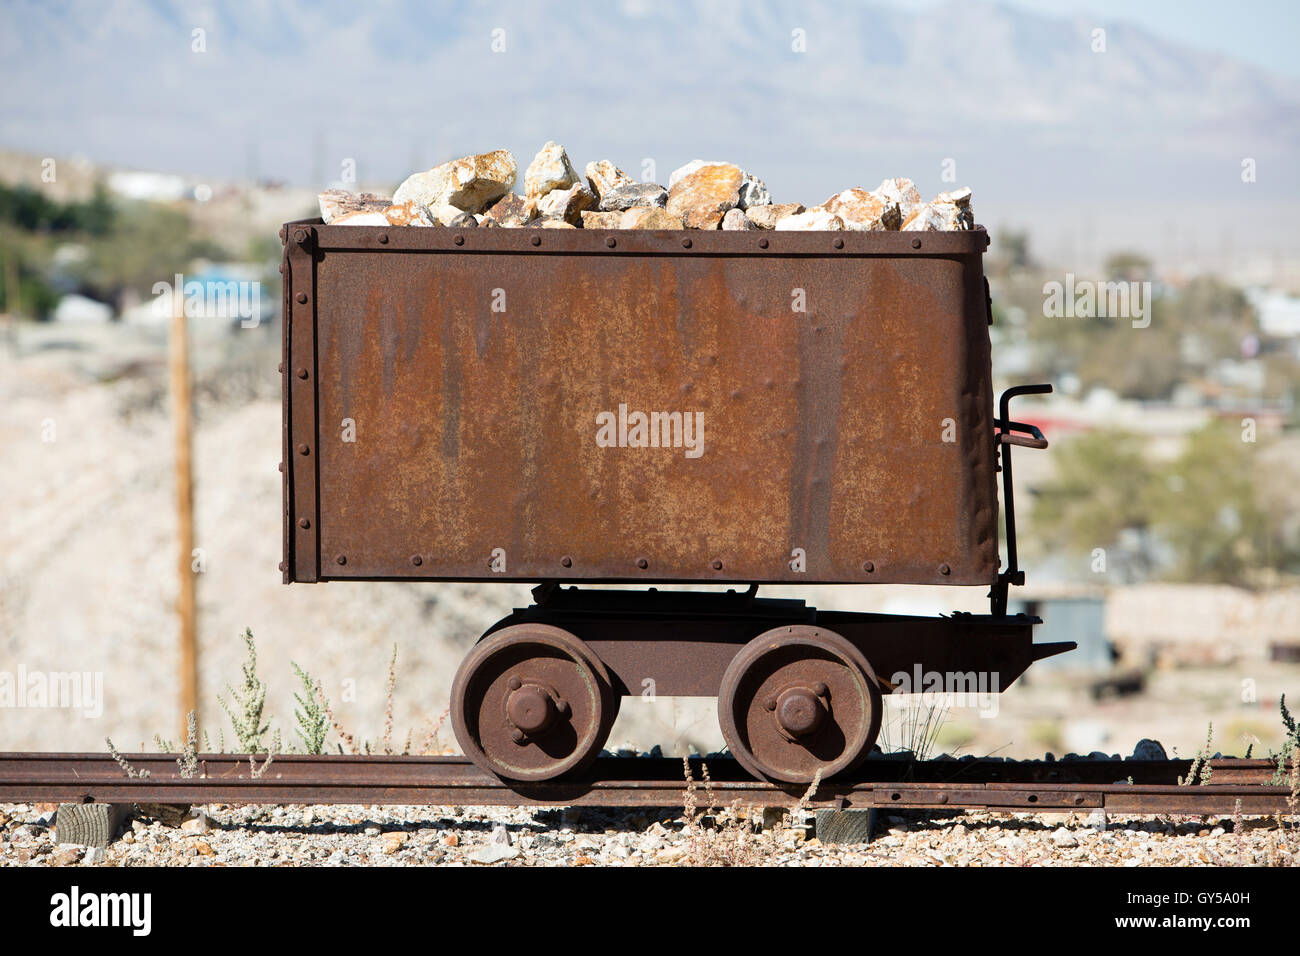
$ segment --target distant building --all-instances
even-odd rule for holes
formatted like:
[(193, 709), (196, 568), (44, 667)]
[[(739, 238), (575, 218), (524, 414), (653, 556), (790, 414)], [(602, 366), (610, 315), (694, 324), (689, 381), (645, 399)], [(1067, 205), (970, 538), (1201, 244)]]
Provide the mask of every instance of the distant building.
[(116, 171), (109, 174), (107, 178), (109, 189), (118, 195), (135, 200), (166, 201), (178, 200), (189, 195), (185, 181), (181, 176), (163, 173), (138, 171)]
[(1300, 336), (1300, 297), (1271, 289), (1250, 289), (1246, 294), (1248, 300), (1257, 312), (1261, 329), (1267, 335), (1278, 338), (1290, 338)]
[(1152, 659), (1171, 665), (1219, 665), (1242, 661), (1262, 661), (1272, 655), (1279, 660), (1276, 649), (1300, 646), (1300, 588), (1292, 587), (1254, 593), (1225, 585), (1166, 584), (1154, 583), (1114, 589), (1108, 594), (1106, 605), (1106, 633), (1127, 655), (1141, 659)]
[(1035, 628), (1034, 643), (1048, 643), (1070, 641), (1077, 643), (1077, 649), (1069, 653), (1045, 659), (1034, 665), (1036, 669), (1077, 669), (1102, 672), (1109, 670), (1113, 665), (1114, 653), (1105, 631), (1106, 598), (1100, 594), (1061, 594), (1015, 599), (1009, 602), (1009, 613), (1021, 612), (1043, 618), (1043, 623)]
[(114, 310), (110, 305), (76, 294), (68, 294), (61, 299), (52, 313), (52, 320), (61, 323), (105, 323), (111, 321)]

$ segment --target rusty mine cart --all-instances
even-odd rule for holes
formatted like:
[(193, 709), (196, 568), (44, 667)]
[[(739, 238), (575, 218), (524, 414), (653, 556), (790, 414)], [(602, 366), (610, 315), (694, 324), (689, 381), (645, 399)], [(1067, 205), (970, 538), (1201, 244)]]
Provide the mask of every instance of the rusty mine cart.
[[(995, 418), (990, 353), (991, 304), (981, 268), (987, 233), (634, 231), (329, 226), (316, 218), (283, 227), (283, 578), (286, 583), (354, 580), (534, 582), (534, 602), (490, 626), (461, 664), (450, 696), (455, 733), (467, 757), (513, 786), (581, 774), (602, 748), (624, 696), (714, 696), (729, 752), (755, 777), (792, 785), (845, 773), (869, 755), (880, 729), (883, 692), (903, 691), (898, 675), (945, 674), (945, 688), (977, 672), (1002, 691), (1037, 660), (1074, 646), (1032, 643), (1036, 617), (1006, 614), (1008, 587), (1025, 579), (1016, 562), (1011, 447), (1047, 447), (1039, 429), (1009, 419), (1012, 396), (1051, 391), (1044, 385), (1008, 389)], [(818, 610), (799, 600), (759, 598), (759, 584), (961, 584), (990, 588), (990, 614), (928, 617)], [(1002, 473), (1008, 566), (1000, 571), (997, 474)], [(725, 590), (665, 590), (680, 584), (739, 585)]]

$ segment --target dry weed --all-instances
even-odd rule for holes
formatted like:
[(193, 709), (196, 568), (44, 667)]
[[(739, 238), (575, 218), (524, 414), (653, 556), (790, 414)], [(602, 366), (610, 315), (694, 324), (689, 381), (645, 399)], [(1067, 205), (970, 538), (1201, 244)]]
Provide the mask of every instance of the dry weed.
[[(772, 833), (755, 828), (753, 808), (743, 806), (740, 798), (720, 810), (706, 763), (701, 762), (701, 780), (707, 805), (701, 813), (699, 790), (688, 758), (683, 758), (685, 789), (683, 804), (683, 831), (687, 841), (686, 864), (694, 866), (759, 866), (775, 850), (776, 842)], [(790, 811), (792, 822), (801, 823), (821, 781), (820, 769), (808, 788)]]

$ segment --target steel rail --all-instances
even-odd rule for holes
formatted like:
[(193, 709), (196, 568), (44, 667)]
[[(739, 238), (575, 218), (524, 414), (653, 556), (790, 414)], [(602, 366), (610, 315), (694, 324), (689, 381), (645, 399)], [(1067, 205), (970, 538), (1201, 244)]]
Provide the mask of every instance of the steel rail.
[[(128, 765), (148, 776), (129, 777), (110, 755), (77, 753), (0, 753), (0, 803), (306, 804), (568, 806), (680, 806), (686, 787), (681, 759), (601, 757), (581, 780), (507, 785), (460, 756), (280, 755), (257, 777), (246, 755), (199, 754), (199, 776), (183, 777), (175, 754), (126, 754)], [(913, 764), (887, 759), (870, 761), (846, 779), (823, 782), (805, 804), (811, 807), (845, 809), (885, 807), (1059, 811), (1096, 809), (1147, 814), (1288, 813), (1289, 788), (1268, 785), (1276, 766), (1268, 760), (1210, 760), (1211, 784), (1180, 786), (1176, 780), (1188, 773), (1190, 761), (1073, 761), (1065, 763), (931, 760)], [(712, 796), (720, 805), (789, 806), (800, 800), (808, 787), (754, 781), (731, 759), (708, 760)], [(701, 759), (689, 760), (696, 788), (703, 793)]]

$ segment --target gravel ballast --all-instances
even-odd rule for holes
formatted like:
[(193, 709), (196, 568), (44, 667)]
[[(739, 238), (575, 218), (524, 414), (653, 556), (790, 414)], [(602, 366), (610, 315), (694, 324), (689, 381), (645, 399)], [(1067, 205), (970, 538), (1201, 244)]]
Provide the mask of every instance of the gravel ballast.
[(807, 866), (1226, 866), (1295, 865), (1300, 862), (1300, 835), (1292, 826), (1282, 832), (1272, 818), (1111, 817), (1103, 826), (1098, 814), (1019, 814), (973, 811), (936, 818), (884, 815), (870, 845), (825, 845), (817, 840), (808, 821), (755, 832), (758, 815), (698, 814), (694, 825), (685, 827), (681, 808), (596, 809), (465, 807), (246, 807), (208, 806), (177, 828), (136, 817), (105, 851), (60, 844), (51, 825), (54, 807), (47, 805), (0, 805), (0, 866), (407, 866), (679, 866), (704, 865)]

